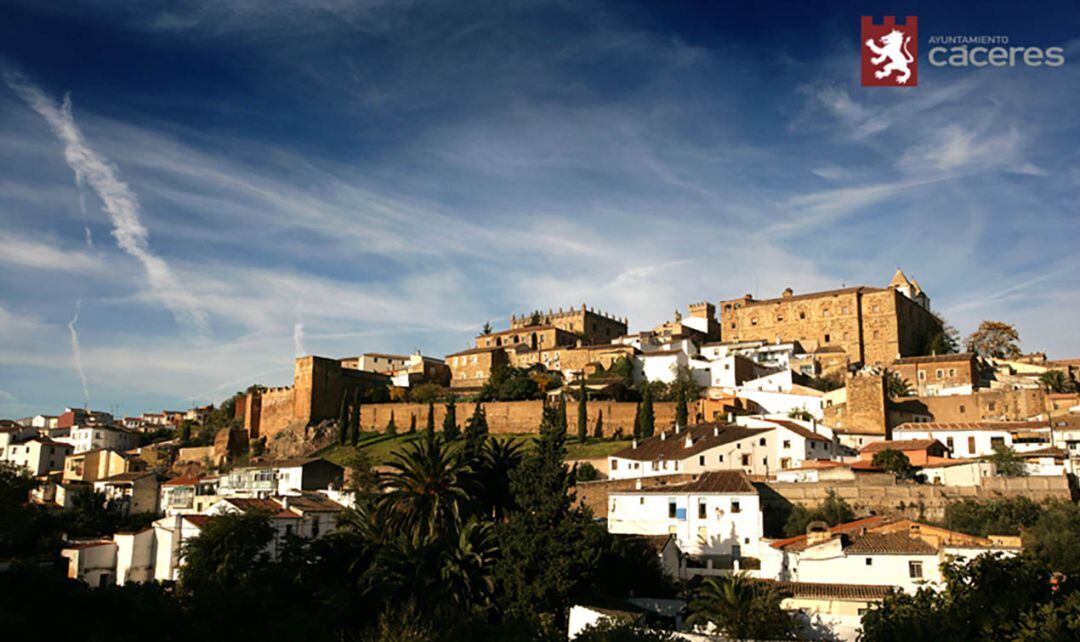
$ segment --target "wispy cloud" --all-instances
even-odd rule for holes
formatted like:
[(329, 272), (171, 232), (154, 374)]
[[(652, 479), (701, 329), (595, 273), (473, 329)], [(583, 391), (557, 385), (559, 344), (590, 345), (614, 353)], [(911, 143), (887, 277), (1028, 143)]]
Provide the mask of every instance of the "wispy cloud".
[(307, 352), (304, 343), (304, 324), (301, 322), (296, 322), (293, 327), (293, 335), (294, 353), (296, 357), (306, 356)]
[(90, 403), (90, 397), (86, 374), (83, 367), (80, 343), (76, 325), (79, 319), (82, 301), (79, 298), (76, 302), (74, 315), (71, 320), (67, 323), (67, 327), (70, 334), (70, 342), (74, 364), (82, 385), (84, 407), (89, 407)]
[(83, 135), (73, 117), (70, 96), (66, 96), (59, 106), (48, 96), (20, 74), (8, 71), (4, 75), (7, 83), (33, 110), (43, 117), (55, 135), (65, 146), (65, 159), (74, 173), (77, 185), (87, 184), (99, 197), (113, 225), (113, 235), (119, 247), (141, 263), (149, 286), (164, 306), (171, 311), (178, 322), (203, 333), (208, 331), (207, 317), (195, 300), (174, 277), (167, 263), (150, 249), (148, 231), (142, 222), (137, 198), (128, 185), (120, 179), (117, 169), (87, 144)]

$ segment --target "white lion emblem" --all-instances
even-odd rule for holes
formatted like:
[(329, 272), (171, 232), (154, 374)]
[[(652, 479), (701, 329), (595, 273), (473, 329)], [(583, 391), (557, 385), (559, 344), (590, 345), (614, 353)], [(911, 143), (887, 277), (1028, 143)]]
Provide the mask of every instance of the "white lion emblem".
[(900, 30), (894, 30), (880, 38), (881, 46), (877, 45), (873, 39), (866, 40), (865, 44), (875, 54), (870, 63), (876, 67), (880, 65), (886, 60), (890, 61), (885, 67), (875, 72), (875, 77), (879, 80), (889, 76), (894, 72), (898, 72), (895, 81), (899, 84), (904, 84), (910, 79), (911, 73), (909, 66), (914, 60), (908, 50), (907, 46), (911, 38), (906, 36)]

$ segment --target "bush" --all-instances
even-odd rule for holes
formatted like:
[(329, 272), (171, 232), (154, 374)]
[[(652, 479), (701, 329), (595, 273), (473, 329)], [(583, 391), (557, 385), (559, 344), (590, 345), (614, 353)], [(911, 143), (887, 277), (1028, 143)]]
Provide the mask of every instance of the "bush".
[(590, 462), (581, 462), (577, 467), (576, 480), (583, 482), (594, 481), (598, 479), (599, 473), (595, 467)]

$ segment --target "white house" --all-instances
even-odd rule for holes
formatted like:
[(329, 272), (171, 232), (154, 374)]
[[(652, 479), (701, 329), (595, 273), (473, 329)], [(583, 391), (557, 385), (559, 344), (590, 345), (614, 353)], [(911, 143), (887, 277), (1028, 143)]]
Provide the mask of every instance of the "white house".
[(318, 490), (341, 486), (344, 472), (343, 468), (327, 460), (319, 458), (296, 458), (278, 460), (238, 467), (220, 478), (218, 492), (222, 497), (267, 497), (277, 495), (299, 494), (302, 490)]
[[(610, 533), (652, 536), (673, 535), (681, 552), (705, 562), (696, 566), (704, 571), (738, 568), (743, 557), (758, 557), (763, 524), (758, 491), (742, 471), (707, 472), (696, 480), (686, 484), (611, 492), (608, 498), (608, 529)], [(689, 565), (685, 572), (696, 573), (695, 567)]]
[(42, 476), (54, 472), (63, 472), (66, 455), (71, 454), (73, 448), (70, 444), (64, 443), (41, 437), (34, 437), (24, 441), (12, 442), (0, 448), (0, 461), (6, 461), (16, 466), (27, 469), (34, 476)]
[(874, 516), (831, 527), (821, 522), (811, 523), (807, 534), (776, 541), (762, 548), (762, 577), (784, 581), (894, 586), (911, 593), (923, 586), (940, 587), (942, 582), (941, 568), (945, 560), (969, 558), (984, 552), (998, 552), (1011, 555), (1019, 552), (1019, 538), (981, 538), (960, 533), (898, 517)]
[(923, 466), (918, 471), (925, 476), (927, 483), (946, 486), (967, 487), (980, 486), (985, 478), (996, 476), (996, 467), (992, 462), (975, 459), (940, 460)]
[(120, 427), (104, 425), (79, 425), (71, 427), (69, 435), (65, 437), (58, 437), (57, 441), (69, 443), (75, 447), (73, 453), (77, 454), (98, 449), (107, 449), (121, 451), (129, 450), (138, 446), (140, 439), (139, 434)]
[(1050, 426), (1048, 422), (1037, 421), (1017, 422), (977, 421), (975, 422), (928, 422), (906, 423), (893, 429), (894, 440), (929, 439), (936, 439), (945, 444), (953, 458), (982, 457), (994, 454), (994, 450), (997, 446), (1012, 448), (1019, 452), (1038, 450), (1051, 446)]

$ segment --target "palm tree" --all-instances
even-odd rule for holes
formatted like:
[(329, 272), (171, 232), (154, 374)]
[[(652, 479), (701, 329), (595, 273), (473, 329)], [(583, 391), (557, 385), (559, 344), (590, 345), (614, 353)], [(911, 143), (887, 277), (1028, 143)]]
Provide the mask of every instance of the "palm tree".
[(378, 512), (389, 527), (406, 533), (413, 544), (437, 537), (461, 521), (461, 508), (471, 500), (466, 477), (468, 467), (446, 441), (430, 436), (410, 443), (404, 452), (395, 453), (387, 466), (388, 470), (379, 474), (377, 486), (382, 492), (378, 499)]
[(1069, 393), (1076, 392), (1078, 387), (1076, 382), (1070, 378), (1063, 372), (1059, 370), (1048, 370), (1040, 375), (1039, 380), (1047, 389), (1050, 393)]
[(457, 537), (444, 550), (440, 572), (441, 587), (450, 603), (465, 609), (489, 606), (494, 589), (494, 581), (492, 573), (497, 549), (493, 530), (490, 524), (480, 522), (473, 518), (466, 522), (457, 533)]
[(898, 372), (892, 371), (886, 371), (885, 374), (887, 394), (890, 399), (895, 398), (899, 398), (911, 396), (912, 390), (909, 382), (901, 376)]
[(491, 438), (484, 445), (482, 463), (477, 472), (479, 491), (479, 500), (484, 512), (497, 520), (501, 520), (505, 512), (513, 508), (513, 495), (510, 489), (510, 473), (520, 465), (525, 455), (524, 444), (521, 440)]
[(706, 577), (693, 593), (688, 606), (689, 616), (686, 621), (687, 625), (705, 626), (712, 625), (726, 637), (736, 639), (766, 639), (773, 640), (793, 638), (798, 626), (791, 616), (779, 607), (783, 597), (769, 584), (738, 574)]

